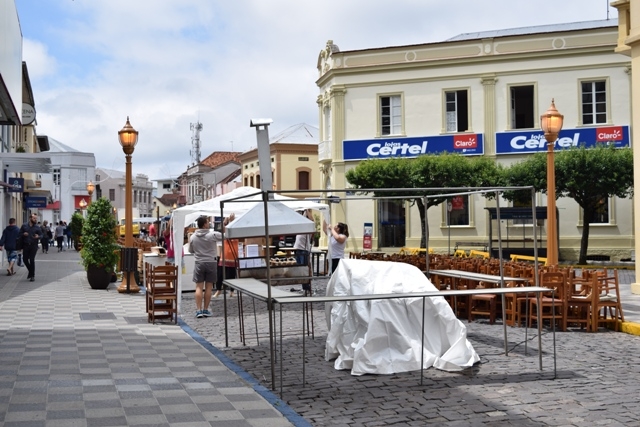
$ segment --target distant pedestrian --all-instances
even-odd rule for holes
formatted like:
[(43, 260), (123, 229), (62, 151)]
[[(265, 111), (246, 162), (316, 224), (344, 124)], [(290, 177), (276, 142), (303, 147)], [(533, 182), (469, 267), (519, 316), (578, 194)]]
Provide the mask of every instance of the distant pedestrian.
[(65, 233), (67, 240), (67, 248), (71, 248), (73, 245), (73, 237), (71, 227), (69, 222), (68, 225), (65, 221)]
[(63, 222), (64, 221), (59, 221), (55, 229), (55, 236), (57, 244), (58, 252), (64, 251), (63, 247), (65, 232), (65, 228)]
[(42, 226), (41, 226), (43, 234), (41, 238), (42, 251), (45, 255), (46, 254), (48, 253), (49, 245), (52, 233), (51, 229), (47, 220), (43, 221)]
[(24, 263), (28, 270), (28, 274), (27, 279), (33, 282), (35, 279), (35, 259), (38, 249), (38, 243), (43, 234), (41, 227), (37, 225), (37, 214), (33, 213), (30, 217), (29, 221), (20, 227), (20, 234), (23, 245), (23, 255)]
[(0, 239), (0, 251), (4, 248), (7, 254), (8, 267), (7, 270), (7, 275), (11, 276), (15, 274), (14, 267), (18, 253), (16, 246), (17, 240), (19, 236), (19, 229), (16, 225), (16, 218), (9, 218), (9, 224), (3, 231), (2, 236)]

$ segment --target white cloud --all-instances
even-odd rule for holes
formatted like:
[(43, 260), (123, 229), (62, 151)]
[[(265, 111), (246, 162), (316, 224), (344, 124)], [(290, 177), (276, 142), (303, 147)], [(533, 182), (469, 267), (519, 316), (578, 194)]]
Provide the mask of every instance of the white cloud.
[(57, 63), (56, 59), (48, 54), (47, 48), (46, 44), (26, 38), (23, 41), (23, 58), (27, 61), (30, 78), (32, 80), (41, 80), (48, 76), (54, 75), (57, 71)]

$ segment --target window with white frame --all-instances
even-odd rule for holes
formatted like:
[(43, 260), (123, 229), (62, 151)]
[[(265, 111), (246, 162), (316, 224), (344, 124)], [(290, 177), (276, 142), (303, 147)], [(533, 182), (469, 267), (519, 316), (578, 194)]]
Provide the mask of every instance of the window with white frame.
[(535, 125), (535, 120), (534, 85), (524, 85), (522, 86), (514, 86), (510, 87), (510, 97), (511, 129), (520, 129), (533, 128)]
[(592, 219), (590, 223), (593, 224), (610, 224), (610, 198), (604, 198), (599, 201)]
[(468, 91), (466, 90), (461, 90), (445, 91), (445, 110), (446, 132), (466, 132), (469, 128), (468, 95)]
[(60, 185), (60, 178), (61, 174), (60, 172), (60, 168), (54, 168), (53, 171), (53, 181), (54, 185)]
[(395, 95), (391, 96), (380, 96), (380, 122), (381, 126), (380, 131), (380, 135), (400, 135), (402, 132), (402, 120), (401, 95)]
[(607, 101), (606, 80), (599, 80), (597, 81), (581, 81), (581, 97), (582, 119), (582, 124), (586, 125), (607, 123)]
[(403, 247), (406, 243), (406, 233), (405, 229), (406, 215), (405, 206), (404, 202), (397, 200), (378, 200), (379, 236), (378, 243), (379, 247)]
[(109, 201), (113, 202), (114, 200), (115, 202), (115, 189), (109, 189)]

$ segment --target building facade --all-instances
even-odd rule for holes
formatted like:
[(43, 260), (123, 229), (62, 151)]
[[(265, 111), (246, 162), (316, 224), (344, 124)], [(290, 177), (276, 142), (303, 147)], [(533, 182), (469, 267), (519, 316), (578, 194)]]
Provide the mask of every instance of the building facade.
[[(311, 190), (321, 188), (320, 175), (318, 167), (318, 153), (319, 131), (317, 127), (305, 123), (292, 126), (269, 138), (271, 168), (273, 189), (282, 191), (291, 190)], [(239, 157), (241, 164), (243, 186), (260, 187), (260, 165), (258, 159), (258, 148), (243, 152)], [(315, 193), (305, 193), (303, 197), (319, 196)]]
[(83, 212), (95, 197), (96, 193), (90, 195), (87, 188), (89, 182), (95, 183), (95, 168), (96, 164), (94, 154), (81, 152), (70, 147), (51, 137), (45, 137), (47, 141), (51, 162), (51, 173), (37, 175), (41, 183), (39, 187), (50, 195), (50, 202), (42, 212), (42, 219), (54, 223), (62, 220), (68, 222), (74, 212)]
[[(331, 40), (320, 53), (317, 64), (319, 75), (317, 82), (321, 140), (318, 151), (322, 174), (321, 188), (331, 195), (331, 190), (348, 188), (344, 173), (364, 159), (397, 156), (409, 157), (445, 151), (469, 156), (480, 155), (488, 156), (505, 165), (523, 160), (532, 153), (547, 150), (539, 117), (553, 100), (566, 119), (556, 147), (611, 142), (621, 147), (630, 145), (630, 59), (614, 52), (617, 40), (617, 21), (595, 21), (590, 22), (524, 28), (460, 35), (444, 42), (342, 52)], [(372, 223), (374, 247), (420, 246), (421, 228), (417, 207), (386, 201), (349, 201), (332, 205), (334, 220), (346, 221), (353, 231), (348, 244), (353, 250), (362, 248), (363, 223)], [(451, 198), (450, 203), (428, 209), (429, 247), (445, 253), (453, 241), (485, 241), (489, 240), (489, 220), (485, 208), (496, 204), (473, 195)], [(617, 259), (629, 257), (634, 245), (632, 201), (614, 198), (605, 202), (597, 224), (591, 224), (589, 253), (605, 254)], [(577, 259), (582, 231), (581, 209), (573, 200), (558, 199), (561, 259)], [(525, 240), (533, 236), (532, 224), (521, 221), (505, 221), (503, 234)], [(546, 196), (537, 194), (537, 206), (546, 206)], [(500, 206), (511, 206), (506, 200)]]
[[(96, 190), (95, 198), (103, 197), (108, 199), (112, 205), (119, 212), (125, 210), (125, 172), (102, 168), (96, 168), (96, 173), (95, 180)], [(154, 189), (152, 181), (150, 181), (147, 175), (141, 174), (136, 174), (132, 179), (132, 197), (133, 209), (138, 212), (139, 217), (155, 217), (156, 215), (153, 194)]]

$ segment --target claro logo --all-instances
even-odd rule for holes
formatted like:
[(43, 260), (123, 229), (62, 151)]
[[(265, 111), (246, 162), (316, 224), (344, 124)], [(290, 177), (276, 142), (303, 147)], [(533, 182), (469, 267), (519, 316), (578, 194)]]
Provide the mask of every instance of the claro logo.
[(376, 143), (369, 145), (366, 150), (368, 155), (374, 157), (388, 156), (405, 155), (414, 155), (425, 154), (427, 150), (428, 141), (422, 141), (422, 144), (414, 144), (395, 142), (385, 142), (384, 144)]
[(596, 128), (596, 141), (598, 142), (623, 141), (623, 131), (622, 127), (609, 127), (605, 128)]
[(457, 150), (474, 149), (478, 147), (477, 137), (474, 133), (473, 135), (454, 135), (453, 140), (453, 147)]

